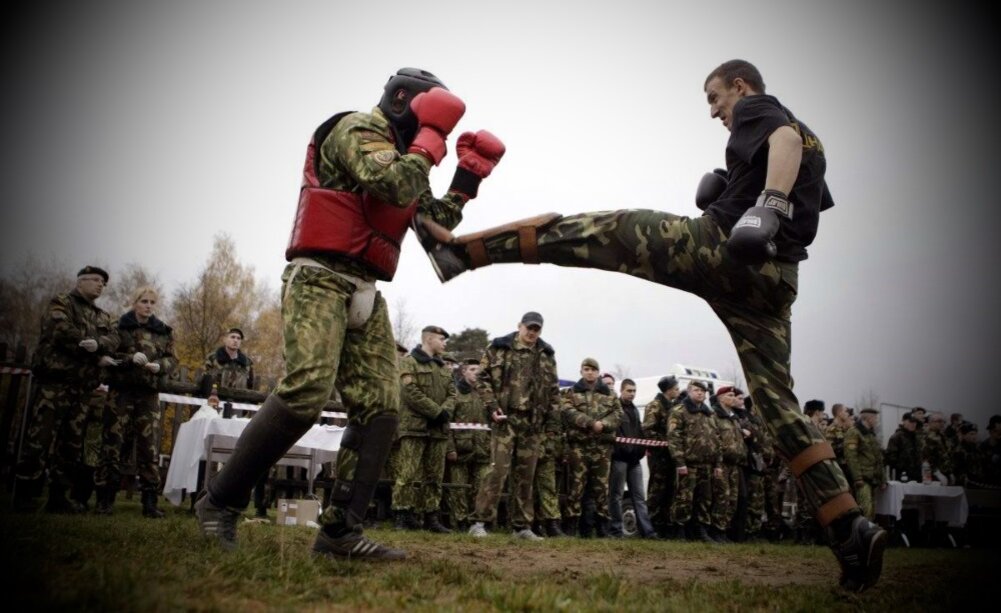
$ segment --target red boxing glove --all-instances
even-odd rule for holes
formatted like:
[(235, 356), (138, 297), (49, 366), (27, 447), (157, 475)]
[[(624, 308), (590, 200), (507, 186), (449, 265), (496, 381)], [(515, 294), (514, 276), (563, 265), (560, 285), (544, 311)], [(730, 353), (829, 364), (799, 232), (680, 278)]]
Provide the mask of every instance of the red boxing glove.
[(423, 155), (437, 166), (446, 154), (445, 138), (454, 128), (465, 111), (465, 104), (457, 96), (440, 87), (435, 87), (419, 94), (411, 101), (411, 108), (418, 121), (419, 129), (408, 151)]
[(475, 133), (467, 132), (460, 135), (456, 144), (456, 151), (459, 159), (458, 166), (467, 170), (482, 179), (488, 177), (507, 149), (501, 140), (487, 130), (481, 130)]

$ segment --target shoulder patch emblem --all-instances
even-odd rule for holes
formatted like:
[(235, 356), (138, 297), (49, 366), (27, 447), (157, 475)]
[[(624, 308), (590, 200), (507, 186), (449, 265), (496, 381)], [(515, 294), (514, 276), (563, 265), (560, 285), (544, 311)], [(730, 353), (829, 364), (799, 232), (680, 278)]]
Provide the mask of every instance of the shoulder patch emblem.
[(377, 163), (382, 166), (387, 166), (394, 162), (397, 156), (395, 151), (391, 150), (380, 150), (382, 151), (377, 151), (370, 157)]

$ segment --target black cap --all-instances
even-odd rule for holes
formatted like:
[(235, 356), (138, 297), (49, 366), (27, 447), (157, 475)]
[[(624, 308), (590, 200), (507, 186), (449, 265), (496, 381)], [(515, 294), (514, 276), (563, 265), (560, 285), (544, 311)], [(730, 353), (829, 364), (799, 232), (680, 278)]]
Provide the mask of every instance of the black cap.
[(804, 413), (809, 416), (816, 412), (823, 412), (825, 407), (823, 400), (813, 399), (807, 401), (804, 405)]
[(84, 276), (82, 275), (96, 274), (101, 276), (106, 284), (108, 283), (109, 277), (108, 273), (106, 271), (99, 267), (87, 265), (78, 272), (77, 277)]
[(481, 361), (477, 358), (465, 358), (462, 363), (465, 365), (479, 365)]
[(405, 354), (410, 352), (409, 351), (404, 345), (397, 341), (396, 346), (397, 352)]
[(704, 391), (708, 390), (707, 384), (699, 380), (691, 380), (688, 384), (692, 386), (700, 389)]
[(245, 336), (242, 330), (238, 328), (234, 327), (232, 327), (227, 331), (227, 335), (235, 332), (235, 333), (239, 334), (241, 340), (245, 338)]
[(432, 325), (429, 325), (422, 329), (422, 333), (434, 333), (442, 335), (445, 339), (449, 338), (449, 334), (441, 327)]
[(966, 434), (970, 432), (978, 432), (978, 427), (974, 424), (970, 422), (964, 422), (960, 425), (959, 430), (961, 434)]
[(532, 311), (524, 314), (522, 318), (520, 323), (527, 325), (537, 325), (541, 327), (543, 326), (544, 322), (542, 315), (537, 312)]
[(876, 409), (871, 407), (868, 407), (861, 409), (860, 414), (864, 414), (868, 413), (873, 414), (879, 414), (879, 411)]
[(662, 377), (657, 384), (661, 392), (665, 392), (677, 386), (678, 382), (676, 377), (671, 375)]

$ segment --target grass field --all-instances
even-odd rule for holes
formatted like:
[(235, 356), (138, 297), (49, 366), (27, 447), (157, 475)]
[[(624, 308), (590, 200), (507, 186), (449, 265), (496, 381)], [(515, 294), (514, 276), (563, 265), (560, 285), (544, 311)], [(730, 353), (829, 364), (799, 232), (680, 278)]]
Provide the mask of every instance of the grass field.
[(136, 611), (407, 610), (728, 611), (826, 611), (857, 610), (962, 611), (985, 602), (985, 594), (994, 593), (1001, 555), (988, 549), (888, 549), (882, 582), (862, 595), (847, 594), (836, 588), (836, 563), (827, 548), (786, 545), (745, 545), (713, 546), (689, 543), (613, 540), (548, 539), (540, 544), (516, 541), (501, 533), (479, 541), (465, 535), (437, 535), (381, 529), (369, 531), (376, 538), (409, 551), (410, 559), (398, 563), (340, 562), (313, 559), (309, 552), (314, 529), (243, 523), (239, 530), (240, 549), (228, 554), (199, 536), (193, 516), (184, 509), (168, 509), (168, 518), (158, 521), (142, 519), (137, 502), (119, 501), (114, 517), (82, 516), (12, 515), (5, 500), (1, 526), (5, 610)]

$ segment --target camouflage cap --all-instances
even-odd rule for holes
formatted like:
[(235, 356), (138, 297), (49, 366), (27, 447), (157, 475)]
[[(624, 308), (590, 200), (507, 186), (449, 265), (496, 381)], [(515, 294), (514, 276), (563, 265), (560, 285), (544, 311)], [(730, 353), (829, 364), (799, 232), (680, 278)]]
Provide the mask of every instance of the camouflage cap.
[(596, 370), (599, 370), (599, 363), (594, 358), (588, 357), (583, 360), (581, 364), (581, 368), (590, 367)]
[(77, 277), (87, 275), (96, 274), (102, 277), (105, 283), (108, 283), (109, 279), (109, 275), (106, 271), (99, 267), (87, 265), (78, 272)]
[(432, 325), (428, 325), (422, 329), (422, 333), (433, 333), (441, 335), (445, 339), (449, 338), (449, 334), (442, 328), (438, 326)]

